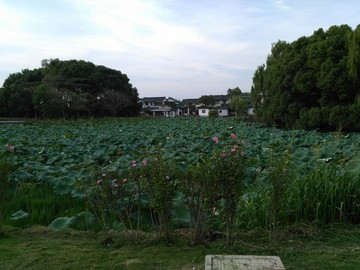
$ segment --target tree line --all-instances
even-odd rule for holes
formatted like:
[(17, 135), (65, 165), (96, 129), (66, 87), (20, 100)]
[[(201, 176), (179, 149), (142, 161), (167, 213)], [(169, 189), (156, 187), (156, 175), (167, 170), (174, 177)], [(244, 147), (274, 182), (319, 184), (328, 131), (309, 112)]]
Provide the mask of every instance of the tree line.
[(72, 60), (62, 61), (58, 59), (51, 59), (41, 61), (41, 68), (31, 70), (25, 69), (20, 72), (9, 75), (0, 89), (0, 116), (9, 117), (27, 117), (62, 118), (66, 119), (71, 118), (113, 116), (134, 116), (139, 114), (141, 106), (138, 102), (138, 92), (136, 88), (132, 86), (127, 75), (117, 70), (112, 69), (81, 60)]
[(321, 28), (308, 37), (303, 36), (293, 42), (278, 41), (272, 45), (271, 52), (266, 59), (266, 63), (258, 67), (253, 76), (253, 85), (251, 91), (251, 97), (258, 119), (268, 125), (274, 125), (279, 127), (327, 130), (344, 129), (342, 130), (360, 131), (360, 82), (359, 78), (360, 68), (360, 24), (353, 30), (347, 25), (331, 26), (326, 32)]

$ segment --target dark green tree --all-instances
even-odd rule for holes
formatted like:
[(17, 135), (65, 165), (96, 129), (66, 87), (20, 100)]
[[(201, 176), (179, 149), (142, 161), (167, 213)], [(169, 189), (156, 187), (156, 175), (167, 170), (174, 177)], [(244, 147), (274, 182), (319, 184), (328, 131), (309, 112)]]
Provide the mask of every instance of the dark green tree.
[(353, 33), (349, 34), (349, 45), (348, 64), (349, 76), (355, 80), (359, 78), (360, 66), (360, 25), (358, 25)]
[[(74, 60), (62, 61), (58, 59), (46, 59), (41, 62), (42, 68), (33, 70), (24, 70), (20, 73), (11, 74), (6, 80), (3, 87), (0, 90), (0, 113), (4, 116), (29, 117), (35, 117), (40, 116), (54, 118), (72, 118), (93, 116), (97, 117), (102, 116), (131, 116), (138, 115), (141, 109), (138, 103), (138, 90), (131, 85), (127, 76), (119, 71), (102, 66), (97, 66), (90, 62), (86, 62), (81, 60)], [(112, 101), (112, 108), (108, 107)]]
[(240, 88), (238, 87), (232, 89), (228, 89), (228, 94), (230, 97), (229, 105), (230, 109), (234, 110), (235, 111), (235, 115), (242, 115), (246, 114), (249, 104), (248, 100), (245, 99)]
[(211, 95), (204, 95), (199, 98), (199, 103), (203, 103), (202, 104), (210, 106), (215, 104), (215, 100), (213, 96)]
[(30, 70), (26, 69), (21, 72), (12, 74), (5, 80), (3, 86), (0, 90), (0, 99), (1, 113), (3, 116), (18, 117), (33, 117), (35, 112), (34, 108), (32, 105), (32, 95), (34, 90), (42, 79), (43, 77), (42, 71), (40, 69)]
[(308, 129), (315, 128), (325, 130), (341, 128), (353, 131), (356, 118), (355, 113), (358, 107), (354, 105), (359, 95), (360, 87), (359, 80), (355, 77), (359, 61), (357, 54), (359, 43), (356, 32), (346, 25), (330, 27), (326, 32), (322, 29), (316, 30), (312, 36), (299, 38), (290, 44), (280, 40), (272, 46), (271, 54), (267, 58), (266, 65), (259, 66), (254, 75), (251, 96), (258, 119), (269, 125), (275, 125), (279, 127), (291, 128), (295, 127)]

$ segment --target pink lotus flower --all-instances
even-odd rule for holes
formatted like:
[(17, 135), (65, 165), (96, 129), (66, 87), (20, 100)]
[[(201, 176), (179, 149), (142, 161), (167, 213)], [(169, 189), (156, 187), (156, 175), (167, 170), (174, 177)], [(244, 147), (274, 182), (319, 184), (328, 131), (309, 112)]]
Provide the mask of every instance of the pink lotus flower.
[(216, 135), (215, 137), (212, 138), (214, 139), (212, 139), (215, 143), (219, 143), (219, 139)]
[(236, 137), (237, 136), (233, 133), (230, 134), (232, 135), (230, 135), (232, 139), (235, 139)]

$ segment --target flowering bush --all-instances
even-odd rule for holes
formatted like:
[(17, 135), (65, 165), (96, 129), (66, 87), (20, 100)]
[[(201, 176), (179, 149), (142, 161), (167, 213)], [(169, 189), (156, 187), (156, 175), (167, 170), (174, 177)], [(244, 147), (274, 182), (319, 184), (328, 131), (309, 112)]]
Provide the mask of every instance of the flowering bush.
[[(139, 230), (140, 223), (139, 222), (139, 216), (141, 204), (141, 195), (142, 193), (139, 182), (134, 181), (132, 178), (125, 178), (126, 174), (121, 175), (115, 171), (105, 170), (106, 171), (98, 174), (100, 175), (88, 191), (88, 200), (97, 218), (102, 224), (103, 228), (107, 230), (114, 227), (113, 224), (119, 221), (125, 230), (132, 236), (137, 237)], [(138, 213), (134, 217), (134, 213)]]
[(188, 209), (190, 214), (191, 244), (198, 244), (202, 242), (209, 227), (209, 218), (212, 214), (212, 208), (213, 206), (209, 199), (214, 192), (213, 185), (215, 179), (212, 170), (212, 165), (209, 159), (206, 159), (199, 163), (187, 167), (179, 184), (179, 189), (184, 195), (184, 203)]
[(151, 219), (153, 227), (159, 234), (161, 236), (169, 237), (170, 235), (171, 212), (173, 203), (173, 199), (176, 189), (176, 166), (172, 162), (165, 160), (162, 156), (159, 155), (142, 160), (141, 167), (137, 168), (136, 163), (132, 163), (131, 167), (134, 169), (132, 175), (133, 178), (137, 178), (142, 188), (148, 197), (149, 201)]
[(235, 222), (235, 216), (238, 210), (239, 201), (242, 195), (244, 174), (246, 166), (246, 158), (243, 149), (243, 142), (233, 133), (222, 141), (218, 137), (214, 137), (213, 141), (217, 144), (218, 148), (212, 159), (212, 170), (215, 177), (215, 181), (213, 184), (212, 189), (216, 191), (213, 193), (214, 213), (219, 213), (218, 209), (220, 209), (221, 216), (220, 217), (225, 226), (227, 244), (231, 243), (232, 234)]

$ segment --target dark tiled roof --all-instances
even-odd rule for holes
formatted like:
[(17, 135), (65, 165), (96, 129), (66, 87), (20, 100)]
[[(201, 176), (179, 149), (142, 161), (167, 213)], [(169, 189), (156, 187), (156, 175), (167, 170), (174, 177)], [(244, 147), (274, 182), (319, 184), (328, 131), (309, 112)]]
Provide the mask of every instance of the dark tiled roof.
[(198, 99), (183, 99), (181, 103), (186, 103), (184, 104), (188, 103), (192, 103), (190, 104), (194, 103), (198, 103)]
[(167, 98), (165, 97), (143, 97), (145, 98), (140, 98), (140, 101), (145, 102), (149, 102), (162, 101)]
[(212, 97), (215, 101), (224, 100), (229, 100), (230, 98), (230, 96), (228, 95), (211, 95)]

